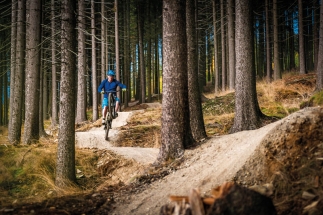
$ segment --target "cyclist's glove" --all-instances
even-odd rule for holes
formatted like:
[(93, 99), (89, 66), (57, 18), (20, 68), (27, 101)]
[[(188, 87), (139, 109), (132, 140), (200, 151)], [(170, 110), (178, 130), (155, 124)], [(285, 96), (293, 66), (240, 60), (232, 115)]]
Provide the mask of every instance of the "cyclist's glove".
[(104, 94), (104, 91), (102, 89), (101, 94)]
[(123, 88), (122, 91), (125, 92), (126, 90), (126, 88)]

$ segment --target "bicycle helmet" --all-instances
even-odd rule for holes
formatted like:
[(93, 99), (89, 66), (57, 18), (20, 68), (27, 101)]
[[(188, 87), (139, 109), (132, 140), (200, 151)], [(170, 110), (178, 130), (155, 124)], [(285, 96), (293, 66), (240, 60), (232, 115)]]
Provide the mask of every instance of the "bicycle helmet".
[(113, 70), (109, 70), (108, 72), (107, 70), (107, 75), (110, 76), (115, 76), (115, 72)]

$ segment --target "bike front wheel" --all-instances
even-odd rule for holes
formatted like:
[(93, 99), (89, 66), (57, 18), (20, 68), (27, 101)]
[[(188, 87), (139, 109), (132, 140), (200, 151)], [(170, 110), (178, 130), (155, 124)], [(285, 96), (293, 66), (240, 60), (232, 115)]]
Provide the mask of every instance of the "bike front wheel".
[(115, 110), (114, 103), (115, 101), (112, 93), (110, 93), (108, 97), (108, 105), (109, 116), (110, 118), (108, 119), (112, 121), (113, 117), (114, 119), (114, 115), (113, 115)]

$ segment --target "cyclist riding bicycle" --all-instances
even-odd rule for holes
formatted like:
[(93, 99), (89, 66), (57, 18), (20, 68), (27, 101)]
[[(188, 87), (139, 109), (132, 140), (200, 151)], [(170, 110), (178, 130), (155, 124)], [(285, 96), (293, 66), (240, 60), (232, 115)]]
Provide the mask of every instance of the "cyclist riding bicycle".
[[(126, 85), (123, 84), (115, 79), (114, 80), (115, 74), (116, 73), (112, 70), (108, 70), (106, 74), (107, 75), (107, 79), (103, 80), (99, 86), (98, 88), (98, 92), (105, 95), (104, 96), (102, 103), (102, 124), (105, 124), (105, 120), (104, 115), (105, 117), (107, 113), (108, 99), (108, 94), (104, 92), (110, 92), (114, 94), (116, 97), (116, 89), (118, 85), (122, 90), (122, 91), (126, 91)], [(113, 117), (117, 117), (118, 116), (117, 111), (118, 113), (120, 100), (117, 96), (116, 98), (115, 96), (116, 102), (115, 108), (116, 116)]]

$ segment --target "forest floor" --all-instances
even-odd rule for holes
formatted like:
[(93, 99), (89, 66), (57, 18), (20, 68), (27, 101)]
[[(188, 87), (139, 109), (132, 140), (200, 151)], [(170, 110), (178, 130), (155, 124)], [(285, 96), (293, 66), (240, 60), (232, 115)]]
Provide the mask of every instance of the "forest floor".
[[(322, 108), (307, 108), (299, 110), (299, 106), (318, 106), (313, 93), (315, 87), (312, 75), (286, 79), (281, 84), (285, 87), (266, 86), (258, 90), (258, 99), (264, 113), (276, 117), (275, 122), (263, 120), (263, 126), (256, 130), (244, 131), (233, 134), (226, 134), (233, 120), (234, 95), (230, 92), (213, 99), (209, 97), (203, 104), (204, 116), (208, 138), (202, 141), (194, 148), (185, 151), (183, 158), (169, 163), (162, 167), (155, 167), (151, 165), (157, 155), (160, 142), (160, 122), (161, 108), (160, 103), (135, 105), (126, 109), (119, 117), (120, 127), (115, 127), (111, 133), (110, 142), (105, 142), (103, 137), (104, 133), (99, 121), (77, 126), (77, 145), (87, 151), (96, 155), (95, 165), (100, 178), (92, 177), (83, 167), (84, 175), (78, 179), (80, 185), (94, 179), (98, 180), (93, 188), (83, 192), (70, 195), (56, 195), (47, 196), (46, 200), (32, 201), (32, 198), (26, 201), (18, 201), (1, 187), (1, 194), (7, 194), (0, 201), (0, 214), (145, 214), (158, 214), (161, 206), (170, 202), (169, 195), (175, 195), (179, 196), (188, 195), (191, 189), (198, 188), (203, 196), (208, 196), (211, 189), (216, 187), (228, 181), (232, 181), (260, 192), (272, 198), (278, 214), (320, 214), (322, 210), (323, 186), (323, 136), (322, 132), (323, 112)], [(277, 91), (271, 104), (278, 103), (271, 107), (267, 103), (271, 100), (264, 96), (272, 91)], [(23, 159), (28, 160), (25, 152)], [(0, 152), (5, 153), (2, 147)]]

